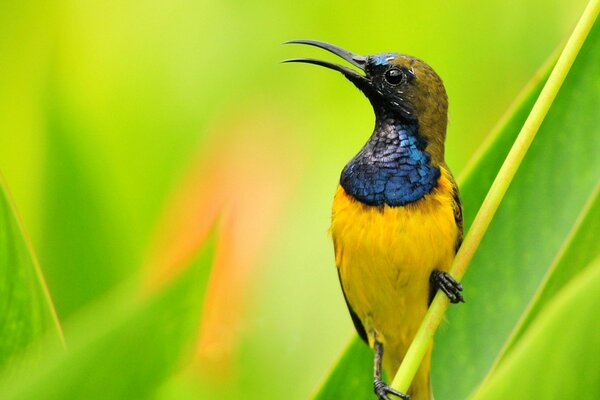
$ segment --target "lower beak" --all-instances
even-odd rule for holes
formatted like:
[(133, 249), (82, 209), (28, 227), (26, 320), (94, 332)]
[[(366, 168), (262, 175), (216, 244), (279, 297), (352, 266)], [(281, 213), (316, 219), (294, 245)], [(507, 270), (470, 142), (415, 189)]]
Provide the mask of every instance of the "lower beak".
[[(283, 43), (286, 44), (306, 44), (324, 49), (342, 58), (359, 69), (364, 72), (367, 62), (367, 57), (352, 53), (340, 47), (324, 42), (312, 40), (293, 40)], [(344, 76), (360, 88), (363, 88), (365, 83), (369, 82), (367, 78), (356, 71), (348, 67), (326, 61), (309, 58), (296, 58), (285, 60), (282, 62), (300, 62), (318, 65), (341, 72)]]

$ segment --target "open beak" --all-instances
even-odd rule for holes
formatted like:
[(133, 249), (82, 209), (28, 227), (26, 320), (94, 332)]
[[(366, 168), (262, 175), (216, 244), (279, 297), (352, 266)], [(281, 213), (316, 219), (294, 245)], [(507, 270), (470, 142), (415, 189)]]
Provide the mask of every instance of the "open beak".
[[(284, 43), (285, 44), (306, 44), (324, 49), (342, 58), (362, 71), (364, 71), (367, 63), (367, 57), (355, 54), (337, 46), (324, 42), (313, 40), (292, 40)], [(362, 90), (369, 81), (365, 76), (360, 74), (355, 70), (348, 67), (326, 61), (309, 58), (294, 58), (292, 59), (284, 60), (283, 63), (294, 62), (300, 62), (318, 65), (341, 72), (345, 77), (351, 81)]]

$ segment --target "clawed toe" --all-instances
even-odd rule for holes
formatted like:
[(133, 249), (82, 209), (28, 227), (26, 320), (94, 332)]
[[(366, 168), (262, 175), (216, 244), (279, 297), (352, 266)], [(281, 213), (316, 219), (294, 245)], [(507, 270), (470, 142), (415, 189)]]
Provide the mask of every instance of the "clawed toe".
[(378, 400), (393, 400), (387, 395), (390, 394), (394, 395), (404, 400), (409, 400), (410, 398), (409, 396), (394, 389), (380, 380), (375, 380), (374, 385), (374, 391), (377, 396)]
[(465, 302), (464, 298), (461, 293), (463, 289), (462, 285), (454, 279), (451, 275), (446, 272), (434, 270), (431, 275), (431, 281), (436, 287), (444, 292), (449, 299), (451, 303)]

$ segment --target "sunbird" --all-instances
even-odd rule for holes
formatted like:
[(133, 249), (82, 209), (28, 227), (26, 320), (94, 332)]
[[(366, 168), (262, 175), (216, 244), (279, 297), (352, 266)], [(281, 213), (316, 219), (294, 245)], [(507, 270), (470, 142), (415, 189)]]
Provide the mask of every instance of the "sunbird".
[(334, 196), (330, 232), (333, 239), (336, 265), (343, 294), (358, 335), (374, 350), (374, 392), (379, 400), (389, 400), (391, 394), (404, 399), (427, 400), (432, 398), (429, 372), (431, 353), (429, 349), (407, 393), (401, 393), (382, 381), (381, 363), (390, 377), (395, 374), (415, 335), (437, 290), (442, 290), (452, 303), (463, 302), (462, 287), (448, 272), (463, 237), (463, 216), (457, 185), (444, 159), (448, 104), (447, 96), (442, 80), (430, 66), (418, 58), (398, 53), (383, 53), (365, 56), (352, 53), (332, 44), (313, 40), (294, 40), (285, 43), (305, 44), (318, 47), (341, 57), (359, 70), (322, 60), (307, 58), (296, 58), (285, 61), (314, 64), (340, 72), (369, 99), (375, 114), (375, 128), (364, 146), (344, 167)]

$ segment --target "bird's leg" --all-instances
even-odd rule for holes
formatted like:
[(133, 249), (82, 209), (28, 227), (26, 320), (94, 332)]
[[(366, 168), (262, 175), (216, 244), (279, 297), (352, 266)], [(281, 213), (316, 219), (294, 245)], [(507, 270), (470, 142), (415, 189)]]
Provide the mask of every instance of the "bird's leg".
[(387, 396), (390, 394), (397, 396), (405, 400), (409, 400), (409, 396), (403, 393), (397, 391), (388, 385), (383, 382), (381, 378), (381, 370), (383, 351), (383, 344), (376, 340), (374, 346), (374, 391), (378, 399), (379, 400), (392, 400)]
[(430, 280), (434, 290), (440, 289), (449, 299), (451, 303), (465, 302), (465, 301), (461, 293), (460, 293), (463, 289), (462, 285), (458, 282), (449, 274), (445, 272), (439, 270), (435, 270), (431, 273)]

